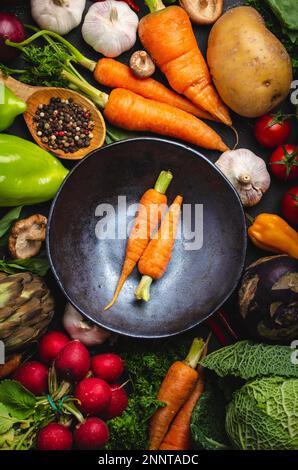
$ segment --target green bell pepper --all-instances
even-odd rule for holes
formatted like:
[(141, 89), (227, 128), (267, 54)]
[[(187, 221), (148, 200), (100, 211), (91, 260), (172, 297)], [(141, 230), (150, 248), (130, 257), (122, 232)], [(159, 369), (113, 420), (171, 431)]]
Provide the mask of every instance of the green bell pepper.
[(56, 158), (36, 145), (18, 137), (4, 134), (0, 134), (0, 206), (8, 206), (29, 205), (44, 202), (52, 199), (55, 195), (68, 171)]
[(27, 108), (27, 104), (23, 101), (16, 97), (12, 91), (1, 82), (0, 83), (0, 132), (5, 130), (13, 124), (15, 118), (19, 115), (24, 113)]

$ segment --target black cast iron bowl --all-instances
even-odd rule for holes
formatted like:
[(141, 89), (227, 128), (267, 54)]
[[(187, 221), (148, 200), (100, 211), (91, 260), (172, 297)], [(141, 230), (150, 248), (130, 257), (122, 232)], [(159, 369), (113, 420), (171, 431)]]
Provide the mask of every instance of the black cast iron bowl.
[[(157, 138), (136, 138), (106, 146), (90, 154), (73, 169), (63, 183), (52, 205), (49, 218), (47, 238), (47, 248), (52, 270), (65, 296), (82, 314), (108, 330), (129, 336), (147, 338), (159, 338), (177, 334), (193, 327), (203, 321), (221, 306), (236, 287), (243, 269), (246, 247), (246, 233), (245, 218), (240, 200), (235, 190), (217, 168), (202, 155), (185, 145)], [(121, 229), (126, 222), (126, 210), (118, 207), (118, 196), (127, 196), (127, 205), (138, 202), (145, 190), (153, 186), (161, 169), (170, 169), (175, 176), (167, 192), (169, 204), (178, 193), (184, 196), (184, 204), (191, 204), (192, 225), (194, 230), (195, 204), (203, 204), (203, 221), (197, 222), (197, 228), (203, 225), (203, 245), (201, 249), (189, 249), (189, 234), (176, 240), (171, 261), (164, 277), (151, 285), (151, 300), (147, 303), (134, 300), (134, 291), (140, 278), (137, 268), (127, 281), (115, 305), (108, 311), (102, 312), (103, 308), (112, 299), (125, 253), (126, 239), (97, 239), (96, 226), (102, 218), (96, 209), (99, 204), (111, 204), (115, 211), (117, 221), (122, 220)], [(184, 206), (182, 221), (186, 220), (186, 211)], [(131, 215), (127, 221), (134, 220)]]

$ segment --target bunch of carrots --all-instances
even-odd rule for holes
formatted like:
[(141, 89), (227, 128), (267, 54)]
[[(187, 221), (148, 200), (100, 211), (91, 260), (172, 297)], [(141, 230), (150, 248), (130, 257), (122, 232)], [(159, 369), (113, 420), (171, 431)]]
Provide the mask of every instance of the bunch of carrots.
[(202, 339), (195, 338), (188, 354), (184, 361), (178, 361), (172, 364), (165, 377), (158, 392), (157, 399), (166, 405), (158, 409), (151, 419), (149, 433), (149, 450), (189, 450), (191, 445), (190, 432), (190, 421), (193, 410), (197, 402), (204, 391), (204, 378), (202, 366), (197, 367), (198, 362), (206, 355), (209, 337), (205, 343)]
[[(222, 152), (229, 149), (216, 132), (198, 118), (203, 118), (218, 121), (230, 126), (232, 122), (226, 107), (222, 102), (211, 82), (210, 74), (206, 63), (198, 47), (189, 17), (183, 8), (176, 6), (165, 7), (160, 0), (145, 0), (151, 12), (141, 19), (139, 26), (139, 36), (142, 43), (166, 77), (171, 86), (177, 93), (151, 78), (141, 79), (136, 78), (128, 67), (112, 59), (101, 59), (95, 62), (84, 56), (75, 47), (62, 37), (47, 30), (39, 31), (30, 38), (21, 43), (5, 42), (8, 45), (22, 49), (40, 36), (55, 38), (70, 52), (70, 61), (76, 62), (94, 73), (95, 78), (99, 83), (114, 89), (109, 95), (95, 89), (91, 94), (97, 96), (97, 104), (104, 109), (104, 115), (113, 125), (135, 131), (146, 131), (181, 139), (204, 148), (218, 150)], [(62, 72), (63, 77), (83, 91), (88, 93), (88, 87), (78, 79), (67, 72)]]
[[(146, 191), (141, 198), (139, 204), (138, 213), (133, 225), (126, 247), (126, 252), (121, 274), (112, 301), (106, 306), (104, 310), (111, 308), (114, 304), (125, 282), (137, 264), (142, 277), (138, 287), (135, 292), (136, 299), (148, 301), (150, 297), (150, 288), (152, 281), (161, 278), (165, 272), (170, 261), (174, 245), (176, 232), (178, 224), (183, 199), (181, 196), (177, 196), (162, 221), (161, 220), (167, 208), (167, 198), (165, 194), (168, 187), (173, 177), (171, 171), (161, 171), (154, 187)], [(154, 233), (160, 223), (158, 231)]]

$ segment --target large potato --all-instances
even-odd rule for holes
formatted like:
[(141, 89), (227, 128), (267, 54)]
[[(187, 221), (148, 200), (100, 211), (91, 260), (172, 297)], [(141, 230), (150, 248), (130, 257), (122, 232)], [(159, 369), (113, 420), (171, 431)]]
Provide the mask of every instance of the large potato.
[(292, 68), (290, 58), (282, 44), (266, 27), (262, 17), (256, 10), (250, 7), (237, 7), (226, 12), (214, 25), (210, 33), (208, 44), (207, 59), (215, 85), (223, 101), (234, 111), (243, 117), (258, 117), (268, 112), (284, 100), (289, 92), (292, 79)]

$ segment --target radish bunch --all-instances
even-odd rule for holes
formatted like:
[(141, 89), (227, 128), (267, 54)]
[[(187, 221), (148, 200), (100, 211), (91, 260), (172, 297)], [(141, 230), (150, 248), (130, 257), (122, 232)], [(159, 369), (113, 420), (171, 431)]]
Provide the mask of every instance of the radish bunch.
[(75, 443), (76, 448), (83, 450), (97, 450), (101, 448), (109, 441), (109, 431), (106, 421), (121, 415), (128, 405), (128, 398), (122, 386), (116, 383), (124, 371), (124, 361), (117, 355), (113, 353), (100, 354), (92, 357), (86, 347), (79, 340), (72, 340), (64, 333), (57, 331), (52, 331), (43, 336), (39, 344), (39, 356), (41, 362), (33, 361), (21, 365), (14, 375), (14, 379), (18, 381), (35, 395), (42, 395), (48, 393), (47, 379), (50, 374), (48, 367), (53, 367), (59, 379), (69, 382), (73, 391), (73, 395), (77, 400), (77, 406), (81, 413), (82, 418), (77, 426), (72, 430), (71, 425), (67, 426), (58, 422), (52, 422), (40, 430), (37, 437), (37, 448), (41, 450), (70, 450)]

